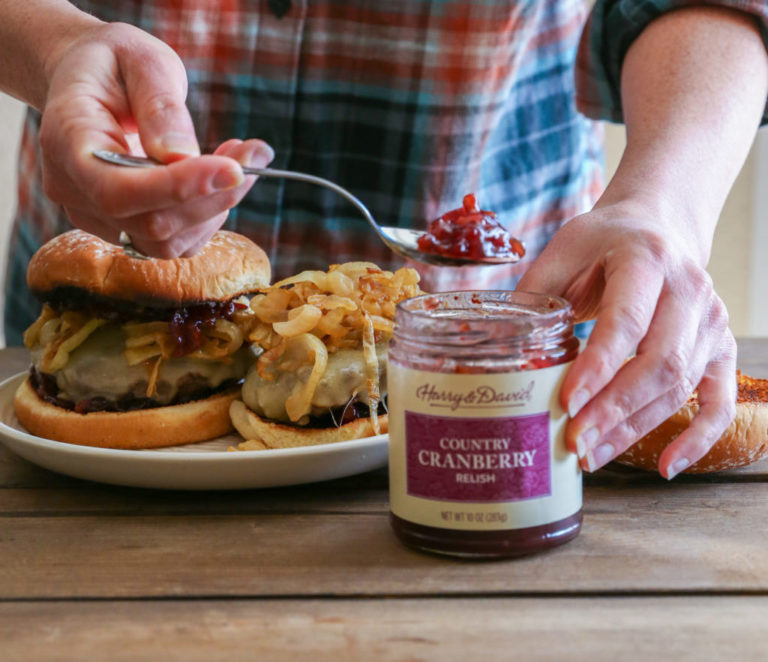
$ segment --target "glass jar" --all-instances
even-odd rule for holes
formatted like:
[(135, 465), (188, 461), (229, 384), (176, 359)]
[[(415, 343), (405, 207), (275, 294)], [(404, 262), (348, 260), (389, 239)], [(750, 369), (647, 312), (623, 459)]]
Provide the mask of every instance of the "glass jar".
[(393, 530), (403, 543), (426, 551), (475, 558), (525, 555), (573, 540), (581, 528), (582, 483), (577, 457), (564, 448), (564, 430), (567, 417), (557, 399), (562, 379), (579, 350), (569, 303), (558, 297), (514, 291), (479, 291), (430, 294), (400, 302), (396, 310), (394, 335), (388, 350), (388, 395), (390, 450), (390, 517)]

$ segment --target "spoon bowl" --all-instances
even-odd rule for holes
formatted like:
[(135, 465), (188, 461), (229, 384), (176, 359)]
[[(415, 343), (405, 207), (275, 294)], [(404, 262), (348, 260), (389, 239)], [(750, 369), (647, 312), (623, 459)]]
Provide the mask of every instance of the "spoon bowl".
[[(507, 264), (517, 262), (520, 258), (515, 255), (500, 257), (493, 256), (477, 258), (447, 256), (421, 251), (418, 247), (418, 240), (426, 232), (393, 226), (382, 226), (377, 223), (368, 209), (357, 197), (344, 188), (329, 180), (309, 174), (287, 170), (241, 166), (244, 174), (296, 180), (314, 184), (332, 190), (346, 199), (359, 211), (380, 239), (394, 252), (402, 257), (424, 263), (442, 266), (457, 266)], [(154, 159), (115, 152), (107, 150), (97, 150), (92, 153), (96, 158), (115, 165), (138, 168), (150, 168), (164, 165)]]

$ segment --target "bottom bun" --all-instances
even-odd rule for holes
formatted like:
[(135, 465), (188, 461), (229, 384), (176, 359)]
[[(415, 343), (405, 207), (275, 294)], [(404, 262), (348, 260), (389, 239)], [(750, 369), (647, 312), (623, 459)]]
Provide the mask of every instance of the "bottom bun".
[[(240, 400), (236, 400), (230, 404), (230, 415), (233, 425), (246, 441), (245, 450), (289, 448), (325, 444), (374, 436), (377, 434), (370, 418), (360, 418), (339, 427), (325, 428), (302, 427), (284, 424), (259, 417)], [(388, 417), (383, 415), (378, 417), (379, 427), (382, 434), (388, 432)]]
[(94, 412), (82, 414), (53, 405), (41, 399), (27, 379), (19, 386), (14, 399), (15, 412), (21, 424), (31, 433), (43, 438), (81, 445), (120, 449), (145, 449), (172, 446), (202, 441), (225, 435), (233, 430), (228, 413), (230, 403), (239, 396), (239, 387), (207, 398), (183, 404), (122, 412)]
[[(738, 392), (735, 417), (728, 428), (705, 456), (686, 469), (683, 473), (709, 473), (742, 467), (768, 456), (768, 380), (758, 379), (738, 373)], [(622, 464), (651, 471), (657, 470), (659, 458), (663, 450), (687, 428), (699, 409), (698, 401), (694, 393), (681, 409), (641, 439), (616, 460)]]

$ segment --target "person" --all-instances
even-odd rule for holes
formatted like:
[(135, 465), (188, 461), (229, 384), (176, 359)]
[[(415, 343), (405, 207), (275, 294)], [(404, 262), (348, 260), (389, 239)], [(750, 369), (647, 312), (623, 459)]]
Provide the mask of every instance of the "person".
[[(561, 399), (571, 415), (565, 441), (588, 471), (603, 466), (675, 410), (697, 389), (701, 407), (690, 427), (660, 456), (659, 472), (670, 479), (706, 453), (733, 417), (735, 394), (735, 345), (724, 306), (705, 271), (719, 212), (764, 114), (768, 83), (768, 3), (762, 1), (618, 0), (573, 0), (473, 2), (413, 0), (407, 2), (270, 0), (266, 3), (151, 0), (25, 0), (0, 0), (0, 88), (30, 104), (20, 154), (19, 204), (11, 242), (5, 322), (8, 341), (14, 343), (37, 313), (23, 282), (26, 262), (41, 243), (73, 224), (114, 242), (126, 230), (139, 250), (160, 258), (193, 254), (223, 223), (250, 236), (268, 251), (277, 276), (338, 261), (367, 258), (387, 267), (397, 262), (341, 198), (310, 185), (242, 176), (238, 163), (303, 170), (336, 181), (363, 199), (382, 223), (422, 226), (472, 192), (526, 243), (530, 257), (512, 268), (424, 271), (425, 288), (516, 287), (566, 296), (579, 320), (595, 319), (594, 329), (561, 388)], [(626, 122), (628, 144), (615, 176), (603, 191), (599, 126), (586, 117)], [(117, 169), (92, 157), (96, 148), (145, 153), (165, 165), (151, 170)]]

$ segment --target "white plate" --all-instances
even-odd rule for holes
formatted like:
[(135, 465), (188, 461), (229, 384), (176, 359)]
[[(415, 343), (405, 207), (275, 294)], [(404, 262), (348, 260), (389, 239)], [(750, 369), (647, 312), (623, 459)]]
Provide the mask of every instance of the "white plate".
[(289, 449), (229, 452), (227, 448), (242, 440), (233, 435), (195, 444), (154, 450), (117, 450), (75, 445), (45, 439), (27, 433), (16, 418), (13, 407), (13, 397), (18, 385), (27, 377), (24, 372), (0, 383), (0, 441), (12, 451), (29, 461), (50, 470), (83, 479), (119, 485), (148, 488), (206, 490), (261, 488), (300, 484), (333, 479), (364, 472), (385, 466), (388, 459), (388, 435), (322, 445)]

